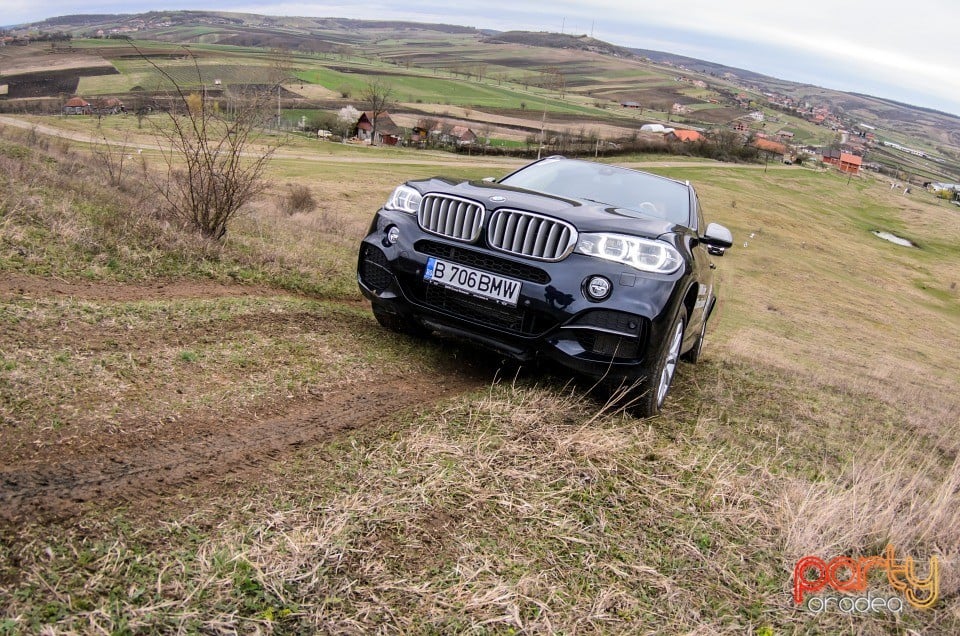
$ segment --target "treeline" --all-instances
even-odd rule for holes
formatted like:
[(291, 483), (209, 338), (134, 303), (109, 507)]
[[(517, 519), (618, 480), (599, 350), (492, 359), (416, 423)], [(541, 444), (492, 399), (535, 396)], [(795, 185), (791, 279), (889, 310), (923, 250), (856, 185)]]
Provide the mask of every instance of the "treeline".
[[(58, 31), (54, 32), (44, 32), (33, 32), (27, 35), (14, 35), (13, 39), (10, 43), (14, 45), (25, 45), (37, 42), (65, 42), (73, 40), (71, 34)], [(4, 37), (11, 36), (9, 32), (0, 29), (0, 37)]]
[(629, 137), (612, 140), (605, 140), (593, 135), (546, 134), (541, 146), (539, 134), (528, 135), (524, 147), (504, 147), (481, 144), (473, 146), (461, 146), (453, 149), (458, 153), (489, 154), (527, 158), (556, 154), (574, 157), (601, 157), (640, 154), (661, 154), (698, 157), (731, 162), (754, 162), (762, 159), (760, 150), (751, 143), (752, 139), (730, 131), (718, 131), (704, 135), (702, 140), (692, 142), (672, 141), (661, 135), (647, 135), (636, 133)]

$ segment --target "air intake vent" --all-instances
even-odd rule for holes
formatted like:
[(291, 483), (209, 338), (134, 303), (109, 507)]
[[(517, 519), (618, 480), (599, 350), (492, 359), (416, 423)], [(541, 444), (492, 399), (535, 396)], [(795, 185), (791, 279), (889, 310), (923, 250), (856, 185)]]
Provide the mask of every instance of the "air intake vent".
[(474, 242), (479, 238), (483, 225), (485, 208), (476, 202), (453, 197), (431, 194), (427, 194), (422, 199), (418, 214), (418, 222), (421, 228), (428, 232), (453, 239), (466, 242)]
[(488, 230), (488, 241), (491, 247), (509, 253), (545, 261), (559, 261), (566, 257), (574, 248), (578, 238), (576, 229), (566, 222), (529, 212), (505, 209), (501, 209), (495, 213)]

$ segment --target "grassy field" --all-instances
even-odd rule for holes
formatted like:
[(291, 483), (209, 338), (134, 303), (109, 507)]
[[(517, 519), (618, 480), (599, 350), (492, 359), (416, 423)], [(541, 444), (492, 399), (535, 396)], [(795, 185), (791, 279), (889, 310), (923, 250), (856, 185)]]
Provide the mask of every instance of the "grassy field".
[[(0, 633), (650, 633), (952, 633), (960, 629), (960, 484), (956, 336), (960, 329), (960, 230), (957, 209), (922, 192), (906, 197), (883, 181), (793, 167), (621, 160), (696, 184), (708, 218), (730, 226), (737, 243), (719, 262), (722, 301), (700, 366), (683, 365), (663, 415), (640, 421), (553, 368), (518, 369), (463, 346), (393, 336), (378, 329), (355, 288), (355, 252), (373, 212), (398, 182), (439, 172), (470, 179), (505, 174), (512, 164), (406, 151), (291, 141), (271, 165), (271, 189), (233, 225), (223, 245), (211, 245), (165, 222), (135, 171), (119, 190), (106, 187), (84, 143), (6, 127), (0, 131), (0, 453), (4, 483), (16, 484), (48, 465), (79, 476), (99, 458), (154, 466), (157, 451), (249, 435), (242, 467), (201, 473), (63, 502), (59, 516), (42, 507), (0, 527)], [(877, 555), (889, 543), (924, 566), (932, 555), (940, 559), (940, 597), (933, 609), (859, 615), (798, 609), (791, 600), (792, 570), (800, 556)], [(285, 201), (292, 186), (307, 185), (315, 205), (292, 213)], [(271, 440), (328, 421), (331, 429), (278, 446)], [(131, 119), (99, 131), (116, 140), (138, 134)], [(873, 237), (872, 230), (892, 231), (919, 246), (907, 249)], [(86, 135), (80, 119), (55, 120), (67, 134)], [(894, 594), (881, 576), (870, 577), (873, 595)]]

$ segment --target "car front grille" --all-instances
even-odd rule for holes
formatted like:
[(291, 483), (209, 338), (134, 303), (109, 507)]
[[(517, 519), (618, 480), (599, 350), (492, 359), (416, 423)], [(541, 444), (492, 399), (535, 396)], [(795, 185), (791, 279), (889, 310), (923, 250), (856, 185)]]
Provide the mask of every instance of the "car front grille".
[(501, 209), (495, 212), (488, 228), (488, 242), (491, 247), (506, 252), (530, 258), (547, 261), (559, 261), (566, 257), (575, 247), (577, 239), (577, 231), (572, 225), (560, 220), (525, 211)]
[(388, 288), (393, 280), (388, 259), (381, 250), (364, 242), (361, 247), (359, 267), (360, 278), (367, 287), (379, 293)]
[(619, 311), (598, 309), (585, 312), (569, 323), (563, 328), (577, 328), (590, 329), (623, 335), (630, 337), (637, 337), (641, 334), (645, 319), (637, 315)]
[(572, 335), (586, 351), (605, 358), (618, 359), (639, 359), (642, 354), (649, 321), (639, 315), (612, 310), (598, 309), (585, 312), (563, 326), (563, 330)]
[(537, 335), (549, 329), (553, 322), (549, 317), (538, 312), (518, 307), (509, 307), (478, 298), (434, 284), (421, 285), (418, 288), (417, 292), (425, 304), (455, 316), (478, 323), (525, 335)]
[(474, 250), (424, 239), (416, 242), (415, 250), (421, 253), (439, 258), (450, 260), (459, 264), (508, 277), (544, 285), (550, 284), (551, 279), (548, 273), (542, 269), (524, 263), (520, 263), (493, 255)]
[(466, 242), (475, 242), (481, 234), (485, 214), (485, 210), (483, 206), (475, 202), (445, 195), (428, 194), (423, 196), (418, 212), (418, 223), (423, 230), (431, 233)]
[(640, 355), (640, 341), (636, 338), (627, 338), (615, 334), (599, 332), (585, 332), (578, 335), (578, 340), (584, 349), (594, 354), (615, 359), (638, 359)]

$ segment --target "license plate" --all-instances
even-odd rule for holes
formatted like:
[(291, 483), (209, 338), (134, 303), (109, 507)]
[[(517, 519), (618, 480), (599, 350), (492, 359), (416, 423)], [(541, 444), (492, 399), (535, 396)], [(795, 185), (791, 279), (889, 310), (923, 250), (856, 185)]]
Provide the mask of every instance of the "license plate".
[(497, 301), (510, 306), (516, 306), (519, 296), (522, 283), (516, 280), (500, 276), (447, 261), (429, 257), (424, 277), (425, 281), (445, 286), (467, 294)]

